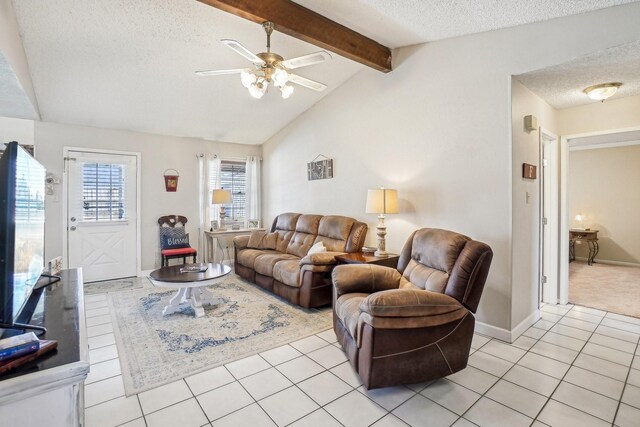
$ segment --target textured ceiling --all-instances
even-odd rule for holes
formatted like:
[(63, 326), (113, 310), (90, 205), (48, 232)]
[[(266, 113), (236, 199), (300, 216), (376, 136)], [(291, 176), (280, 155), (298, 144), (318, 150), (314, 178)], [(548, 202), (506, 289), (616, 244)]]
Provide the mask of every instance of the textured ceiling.
[(584, 88), (600, 83), (613, 82), (622, 82), (623, 84), (611, 99), (640, 95), (640, 41), (634, 42), (597, 52), (566, 63), (516, 76), (518, 80), (556, 109), (561, 109), (598, 102), (590, 99), (582, 92)]
[[(321, 94), (298, 86), (290, 99), (283, 100), (275, 90), (259, 100), (253, 99), (241, 85), (237, 75), (202, 77), (194, 75), (194, 70), (240, 68), (250, 64), (218, 41), (223, 38), (234, 38), (256, 53), (264, 50), (265, 38), (260, 26), (192, 0), (56, 0), (13, 0), (42, 120), (48, 121), (253, 144), (259, 145), (364, 67), (335, 54), (332, 61), (299, 70), (298, 74), (327, 84), (329, 88)], [(534, 2), (527, 0), (498, 1), (494, 0), (416, 0), (394, 1), (372, 0), (299, 0), (301, 4), (393, 48), (579, 13), (625, 3), (632, 0), (541, 0)], [(272, 38), (273, 51), (289, 58), (317, 51), (317, 47), (276, 32)]]
[(505, 1), (489, 0), (361, 0), (355, 1), (333, 0), (295, 0), (300, 4), (362, 33), (392, 48), (405, 46), (535, 22), (582, 13), (637, 1), (637, 0), (510, 0)]
[[(289, 99), (282, 99), (278, 91), (271, 91), (259, 100), (250, 97), (237, 75), (202, 77), (194, 74), (194, 70), (242, 68), (252, 64), (218, 41), (223, 38), (234, 38), (256, 53), (265, 51), (266, 37), (261, 26), (194, 1), (121, 0), (111, 1), (63, 0), (59, 1), (19, 0), (14, 5), (39, 105), (42, 120), (181, 136), (201, 137), (220, 141), (260, 144), (359, 70), (361, 65), (336, 55), (327, 63), (300, 69), (297, 74), (325, 83), (330, 87), (321, 94), (298, 86)], [(318, 51), (317, 47), (279, 33), (272, 35), (272, 50), (288, 58)]]

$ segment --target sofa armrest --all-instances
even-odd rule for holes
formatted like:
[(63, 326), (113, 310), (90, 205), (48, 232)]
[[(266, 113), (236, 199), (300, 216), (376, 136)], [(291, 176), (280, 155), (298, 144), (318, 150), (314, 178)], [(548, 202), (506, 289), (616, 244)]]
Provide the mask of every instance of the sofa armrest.
[(347, 293), (371, 293), (398, 288), (400, 284), (402, 276), (397, 270), (391, 268), (370, 264), (349, 264), (347, 265), (339, 265), (335, 267), (332, 273), (332, 281), (334, 286), (336, 298)]
[(374, 293), (368, 296), (360, 305), (360, 310), (373, 316), (380, 317), (413, 317), (436, 316), (444, 315), (458, 311), (465, 308), (456, 300), (444, 294), (425, 290), (405, 289), (393, 289)]
[(247, 248), (250, 236), (248, 235), (240, 235), (242, 236), (238, 236), (234, 237), (233, 242), (236, 249), (237, 250), (239, 250)]
[(335, 257), (339, 255), (343, 255), (345, 252), (319, 252), (307, 255), (300, 260), (300, 266), (309, 265), (334, 265), (338, 262)]

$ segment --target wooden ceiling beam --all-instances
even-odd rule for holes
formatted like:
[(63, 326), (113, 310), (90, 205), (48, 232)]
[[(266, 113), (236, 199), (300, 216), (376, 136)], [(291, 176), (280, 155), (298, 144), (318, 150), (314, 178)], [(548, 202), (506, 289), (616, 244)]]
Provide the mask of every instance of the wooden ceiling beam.
[(272, 21), (275, 25), (275, 30), (333, 52), (372, 68), (386, 73), (392, 70), (391, 61), (392, 57), (390, 49), (350, 29), (289, 0), (197, 0), (202, 3), (225, 11), (248, 20), (261, 24), (266, 21)]

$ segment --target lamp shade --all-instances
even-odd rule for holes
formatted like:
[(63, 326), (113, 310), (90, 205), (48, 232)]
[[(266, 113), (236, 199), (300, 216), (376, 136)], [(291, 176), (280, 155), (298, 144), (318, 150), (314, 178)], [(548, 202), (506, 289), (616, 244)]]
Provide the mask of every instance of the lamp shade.
[(221, 189), (214, 189), (212, 192), (212, 204), (226, 204), (231, 203), (232, 199), (232, 195), (230, 191), (229, 190)]
[(368, 190), (366, 204), (366, 213), (389, 214), (394, 213), (398, 213), (398, 207), (397, 190), (381, 188), (379, 189), (372, 189)]

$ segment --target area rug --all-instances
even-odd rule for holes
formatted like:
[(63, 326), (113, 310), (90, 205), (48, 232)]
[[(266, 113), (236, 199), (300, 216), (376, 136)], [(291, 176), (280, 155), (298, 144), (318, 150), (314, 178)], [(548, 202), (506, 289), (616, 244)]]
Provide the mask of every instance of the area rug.
[(640, 268), (636, 267), (596, 263), (589, 265), (585, 262), (575, 261), (569, 264), (569, 302), (576, 304), (629, 316), (640, 317)]
[(332, 323), (329, 311), (309, 310), (295, 306), (234, 275), (217, 284), (207, 288), (223, 301), (219, 306), (205, 307), (205, 317), (195, 318), (191, 309), (165, 316), (161, 312), (176, 291), (162, 288), (145, 286), (141, 289), (109, 293), (108, 297), (113, 315), (114, 329), (126, 393), (128, 396), (285, 344), (329, 329)]
[(152, 286), (147, 278), (135, 277), (130, 278), (84, 283), (84, 295), (90, 295), (136, 289), (143, 288), (145, 285)]

